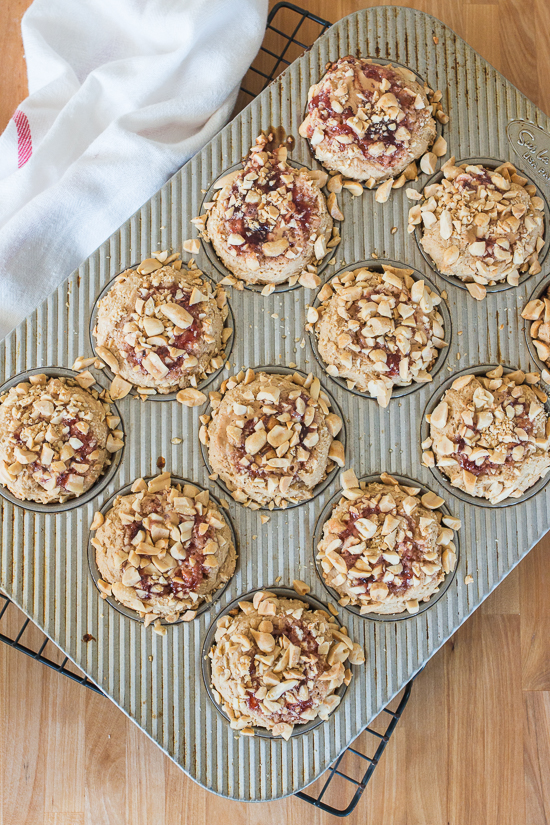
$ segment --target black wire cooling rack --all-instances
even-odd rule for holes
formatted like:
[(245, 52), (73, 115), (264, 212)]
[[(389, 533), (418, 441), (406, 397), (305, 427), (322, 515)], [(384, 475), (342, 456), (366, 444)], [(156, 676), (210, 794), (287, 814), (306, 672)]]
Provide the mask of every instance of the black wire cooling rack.
[[(409, 700), (412, 687), (412, 680), (402, 692), (361, 734), (338, 758), (323, 775), (304, 791), (298, 792), (295, 796), (334, 816), (345, 817), (352, 813), (372, 776)], [(331, 25), (328, 21), (289, 2), (279, 2), (271, 10), (263, 43), (259, 53), (244, 79), (237, 105), (238, 112), (262, 91), (291, 63), (312, 45)], [(101, 695), (101, 690), (77, 669), (74, 665), (4, 594), (0, 593), (0, 641)], [(347, 798), (352, 797), (345, 807), (337, 807)]]

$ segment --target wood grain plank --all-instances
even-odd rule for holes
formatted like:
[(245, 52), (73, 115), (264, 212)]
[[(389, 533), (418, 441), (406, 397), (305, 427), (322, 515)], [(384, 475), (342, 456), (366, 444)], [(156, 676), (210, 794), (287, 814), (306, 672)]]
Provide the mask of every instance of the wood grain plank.
[(550, 820), (550, 785), (549, 778), (550, 756), (550, 738), (548, 734), (550, 727), (550, 692), (524, 692), (524, 757), (523, 762), (525, 786), (525, 817), (524, 821), (530, 825), (547, 825)]

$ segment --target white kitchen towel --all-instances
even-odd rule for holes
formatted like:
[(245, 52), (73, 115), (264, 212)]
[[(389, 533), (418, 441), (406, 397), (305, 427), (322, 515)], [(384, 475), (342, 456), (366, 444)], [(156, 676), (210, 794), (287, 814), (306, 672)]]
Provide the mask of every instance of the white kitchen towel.
[(35, 0), (21, 21), (28, 74), (29, 97), (22, 103), (0, 138), (0, 340), (21, 320), (150, 197), (227, 122), (236, 99), (240, 82), (262, 43), (268, 0)]

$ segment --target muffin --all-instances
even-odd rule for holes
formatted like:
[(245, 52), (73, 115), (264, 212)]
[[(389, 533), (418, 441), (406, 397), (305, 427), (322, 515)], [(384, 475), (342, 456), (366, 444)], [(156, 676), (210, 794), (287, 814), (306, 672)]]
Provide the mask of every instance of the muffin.
[(112, 414), (109, 404), (102, 400), (96, 390), (88, 389), (94, 380), (90, 373), (83, 374), (75, 380), (35, 374), (10, 389), (0, 402), (0, 482), (19, 500), (47, 504), (57, 504), (82, 495), (89, 490), (111, 463), (111, 455), (123, 447), (123, 431), (117, 428), (121, 418)]
[(372, 395), (383, 408), (388, 405), (394, 386), (407, 386), (414, 382), (432, 381), (430, 372), (441, 348), (445, 347), (443, 320), (436, 308), (442, 299), (421, 280), (416, 281), (411, 277), (414, 270), (382, 265), (383, 272), (374, 271), (365, 267), (341, 273), (324, 286), (320, 293), (321, 305), (309, 308), (307, 318), (317, 338), (319, 354), (327, 365), (327, 372), (334, 377), (346, 378), (348, 387)]
[(208, 213), (205, 232), (220, 260), (236, 277), (249, 284), (279, 284), (289, 280), (297, 280), (308, 267), (325, 256), (333, 224), (319, 185), (324, 178), (312, 177), (308, 170), (298, 170), (287, 164), (287, 149), (283, 146), (276, 148), (272, 136), (261, 135), (256, 141), (243, 165), (243, 169), (221, 180), (225, 183), (217, 195)]
[(117, 497), (107, 515), (97, 514), (91, 529), (97, 528), (92, 543), (96, 552), (96, 563), (102, 578), (99, 583), (102, 592), (113, 597), (126, 607), (136, 611), (149, 623), (160, 616), (172, 623), (182, 617), (186, 620), (192, 619), (201, 603), (211, 601), (213, 596), (233, 575), (236, 563), (236, 552), (230, 527), (208, 492), (190, 484), (180, 485), (171, 482), (170, 473), (164, 473), (147, 482), (140, 478), (132, 486), (133, 493)]
[(452, 157), (442, 168), (444, 178), (438, 183), (431, 184), (424, 189), (424, 200), (412, 207), (409, 213), (409, 232), (422, 223), (420, 244), (432, 259), (438, 271), (444, 275), (456, 277), (465, 282), (472, 296), (481, 301), (486, 296), (486, 286), (506, 281), (512, 285), (517, 285), (521, 273), (536, 274), (542, 270), (537, 257), (544, 244), (544, 202), (536, 193), (536, 188), (519, 175), (512, 163), (506, 163), (493, 170), (482, 165), (463, 164), (456, 166)]
[[(525, 307), (521, 314), (523, 318), (533, 322), (530, 326), (529, 331), (530, 336), (533, 340), (533, 344), (539, 359), (543, 361), (548, 371), (550, 367), (550, 289), (547, 289), (544, 295), (538, 298), (531, 300)], [(548, 384), (550, 377), (548, 375), (543, 373), (543, 377)]]
[(279, 597), (267, 591), (254, 593), (253, 601), (239, 601), (239, 608), (218, 619), (214, 644), (209, 653), (211, 661), (211, 683), (215, 699), (229, 717), (231, 727), (246, 734), (253, 734), (252, 726), (264, 728), (287, 740), (292, 734), (294, 725), (310, 722), (318, 717), (324, 722), (341, 701), (336, 691), (342, 684), (349, 684), (352, 674), (342, 663), (362, 664), (366, 658), (360, 646), (352, 641), (332, 616), (298, 599)]
[(375, 183), (399, 176), (411, 162), (425, 153), (436, 137), (436, 127), (427, 88), (422, 86), (412, 72), (402, 67), (378, 64), (369, 59), (347, 56), (329, 65), (324, 77), (309, 89), (307, 115), (299, 130), (301, 136), (308, 139), (314, 156), (328, 169), (336, 171), (356, 180)]
[(341, 596), (340, 605), (360, 606), (360, 613), (393, 614), (418, 612), (420, 602), (427, 602), (456, 564), (456, 547), (453, 541), (453, 529), (458, 529), (460, 521), (434, 511), (445, 502), (433, 493), (420, 494), (420, 488), (401, 485), (390, 476), (383, 474), (384, 483), (359, 484), (353, 470), (348, 470), (343, 476), (344, 495), (323, 527), (323, 535), (317, 549), (324, 581)]
[(329, 401), (321, 390), (319, 379), (310, 376), (257, 373), (248, 370), (223, 383), (220, 393), (210, 393), (213, 412), (210, 420), (204, 419), (200, 434), (201, 441), (207, 445), (210, 466), (215, 474), (227, 485), (236, 501), (248, 505), (285, 507), (289, 502), (296, 503), (310, 499), (314, 490), (336, 463), (344, 465), (344, 447), (335, 438), (342, 426), (341, 418), (329, 411)]
[(434, 464), (449, 478), (452, 485), (472, 496), (486, 498), (494, 505), (509, 498), (518, 498), (549, 471), (550, 465), (549, 441), (550, 429), (547, 413), (542, 403), (548, 398), (539, 388), (526, 382), (538, 380), (536, 373), (527, 375), (520, 370), (504, 375), (502, 365), (482, 376), (464, 375), (458, 377), (444, 394), (440, 402), (427, 418), (430, 424), (429, 439), (423, 443), (425, 464)]
[(225, 293), (222, 287), (213, 288), (197, 268), (181, 268), (181, 259), (164, 264), (152, 257), (144, 261), (134, 269), (128, 269), (116, 278), (112, 287), (98, 303), (97, 320), (93, 333), (96, 340), (96, 352), (118, 377), (138, 388), (165, 394), (196, 385), (224, 364), (224, 345), (231, 332), (223, 326), (228, 312)]

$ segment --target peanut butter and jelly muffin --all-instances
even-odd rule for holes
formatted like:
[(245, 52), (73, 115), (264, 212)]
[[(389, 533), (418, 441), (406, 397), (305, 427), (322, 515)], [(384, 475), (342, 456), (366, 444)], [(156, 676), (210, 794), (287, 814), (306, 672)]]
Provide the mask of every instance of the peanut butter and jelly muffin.
[(473, 496), (486, 498), (493, 504), (512, 498), (518, 498), (550, 470), (550, 423), (543, 403), (548, 396), (528, 380), (537, 381), (537, 374), (527, 375), (520, 370), (505, 375), (500, 366), (483, 376), (467, 375), (459, 376), (444, 394), (440, 402), (427, 418), (430, 424), (430, 438), (422, 444), (425, 451), (423, 455), (424, 463), (435, 465), (449, 478), (452, 485)]
[(189, 387), (196, 387), (198, 383), (223, 365), (225, 343), (231, 331), (223, 326), (228, 312), (225, 293), (222, 287), (213, 287), (197, 268), (183, 268), (179, 259), (164, 264), (152, 257), (115, 278), (113, 286), (99, 302), (95, 330), (96, 352), (119, 378), (139, 388), (152, 389), (159, 393), (165, 394)]
[(346, 56), (329, 65), (323, 79), (309, 89), (307, 115), (299, 130), (300, 135), (308, 139), (315, 157), (328, 169), (337, 171), (353, 179), (375, 183), (399, 176), (411, 162), (425, 153), (436, 137), (436, 127), (426, 89), (418, 81), (412, 72), (402, 67), (378, 64), (368, 59)]
[(310, 722), (318, 717), (324, 722), (341, 701), (336, 691), (343, 684), (350, 684), (352, 672), (344, 667), (344, 663), (361, 664), (365, 661), (364, 651), (338, 626), (333, 616), (298, 599), (280, 597), (268, 591), (255, 592), (253, 601), (240, 601), (238, 609), (218, 619), (214, 644), (209, 653), (211, 661), (211, 682), (215, 699), (229, 717), (231, 727), (249, 735), (254, 733), (252, 726), (264, 728), (285, 739), (291, 736), (294, 726)]
[(317, 548), (323, 576), (327, 584), (341, 595), (340, 605), (359, 605), (361, 613), (396, 614), (403, 612), (417, 613), (421, 602), (427, 602), (456, 563), (456, 547), (453, 541), (453, 529), (458, 529), (460, 523), (456, 518), (442, 516), (437, 510), (445, 501), (431, 492), (420, 496), (420, 488), (401, 485), (388, 475), (386, 483), (359, 484), (352, 469), (343, 474), (344, 496), (334, 508), (330, 518), (323, 527), (323, 536)]
[(222, 384), (222, 395), (211, 393), (213, 409), (211, 420), (204, 424), (199, 434), (202, 442), (207, 444), (210, 467), (230, 489), (235, 500), (241, 503), (285, 507), (288, 502), (300, 502), (311, 498), (315, 487), (325, 478), (335, 462), (342, 467), (344, 463), (344, 446), (335, 438), (342, 426), (341, 418), (330, 412), (328, 397), (321, 391), (319, 379), (310, 376), (257, 373), (248, 370)]
[(332, 219), (327, 210), (325, 198), (319, 187), (326, 175), (312, 177), (308, 170), (298, 170), (288, 164), (286, 146), (275, 147), (271, 136), (261, 135), (251, 149), (242, 169), (223, 178), (219, 183), (224, 183), (208, 213), (205, 232), (222, 262), (238, 279), (251, 284), (278, 284), (300, 277), (307, 267), (325, 256), (332, 229)]
[(537, 257), (544, 244), (544, 202), (536, 193), (536, 188), (520, 175), (511, 163), (506, 163), (493, 170), (482, 165), (463, 164), (456, 166), (452, 157), (442, 168), (443, 181), (428, 185), (424, 190), (424, 200), (411, 208), (409, 215), (409, 231), (421, 223), (421, 245), (434, 262), (438, 271), (445, 275), (454, 276), (464, 281), (474, 298), (481, 300), (486, 296), (486, 286), (506, 281), (517, 286), (521, 273), (536, 274), (542, 270)]
[(442, 299), (421, 280), (412, 280), (413, 271), (382, 264), (382, 273), (365, 267), (340, 273), (320, 290), (321, 305), (308, 309), (308, 320), (317, 336), (319, 353), (327, 365), (327, 371), (330, 375), (347, 379), (347, 387), (371, 394), (383, 408), (388, 405), (394, 386), (407, 386), (414, 382), (432, 381), (430, 372), (441, 348), (446, 346), (444, 339), (443, 319), (436, 308)]
[(192, 619), (202, 602), (211, 601), (213, 594), (232, 577), (236, 563), (236, 552), (229, 525), (208, 492), (190, 484), (180, 485), (173, 483), (169, 473), (164, 473), (147, 482), (141, 478), (132, 485), (133, 493), (117, 497), (104, 518), (98, 513), (91, 528), (97, 528), (92, 543), (96, 551), (96, 562), (102, 578), (99, 583), (101, 591), (143, 616), (147, 624), (161, 616), (171, 623), (181, 618)]
[(83, 494), (95, 483), (110, 463), (110, 455), (123, 447), (123, 432), (117, 428), (120, 418), (112, 414), (109, 404), (101, 400), (97, 391), (88, 387), (95, 381), (88, 372), (75, 380), (35, 374), (10, 389), (0, 402), (0, 481), (16, 498), (44, 504), (60, 503)]

